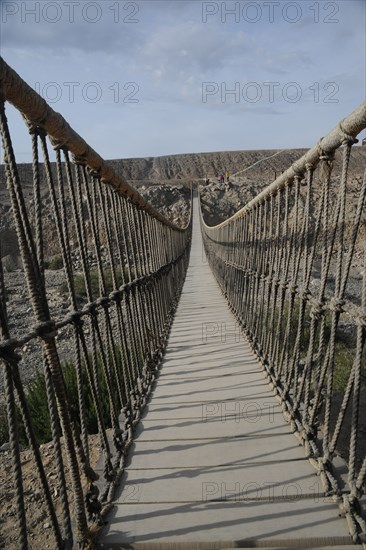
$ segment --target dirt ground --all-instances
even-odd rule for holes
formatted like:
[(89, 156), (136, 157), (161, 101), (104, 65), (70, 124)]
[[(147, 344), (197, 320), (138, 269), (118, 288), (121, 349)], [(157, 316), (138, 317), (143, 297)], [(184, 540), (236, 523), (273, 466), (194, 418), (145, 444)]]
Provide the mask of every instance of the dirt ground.
[[(29, 550), (55, 549), (55, 542), (40, 484), (36, 471), (34, 459), (30, 450), (23, 450), (21, 454), (21, 458), (23, 477), (29, 546)], [(10, 451), (0, 452), (0, 548), (8, 550), (19, 550), (18, 534), (16, 524), (15, 492), (13, 487), (12, 464)], [(40, 446), (41, 455), (53, 499), (56, 506), (56, 514), (60, 518), (62, 513), (60, 492), (52, 443), (47, 443)], [(89, 436), (90, 460), (92, 468), (96, 465), (101, 452), (98, 435)], [(64, 456), (67, 486), (71, 495), (71, 482), (67, 460)]]

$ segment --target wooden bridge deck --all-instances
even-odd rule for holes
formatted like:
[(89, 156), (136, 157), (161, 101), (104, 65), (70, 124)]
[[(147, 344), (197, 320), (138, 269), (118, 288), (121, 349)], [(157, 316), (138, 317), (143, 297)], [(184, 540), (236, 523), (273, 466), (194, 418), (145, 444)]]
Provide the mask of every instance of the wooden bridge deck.
[(192, 251), (185, 285), (170, 336), (169, 344), (158, 383), (138, 429), (121, 487), (99, 543), (100, 548), (178, 549), (212, 549), (236, 547), (324, 548), (329, 547), (354, 548), (344, 519), (339, 517), (338, 505), (324, 495), (321, 483), (283, 418), (282, 413), (249, 346), (241, 334), (204, 257), (197, 213), (195, 211)]

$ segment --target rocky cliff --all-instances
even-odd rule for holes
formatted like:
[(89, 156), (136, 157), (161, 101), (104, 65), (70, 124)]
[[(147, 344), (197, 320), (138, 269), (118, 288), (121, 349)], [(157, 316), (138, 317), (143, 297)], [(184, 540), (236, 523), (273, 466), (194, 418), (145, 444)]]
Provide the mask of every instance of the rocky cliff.
[[(233, 214), (305, 153), (306, 149), (291, 149), (289, 150), (260, 150), (182, 154), (158, 157), (108, 160), (108, 162), (121, 178), (137, 188), (154, 206), (176, 223), (184, 224), (187, 218), (189, 192), (188, 188), (192, 185), (197, 188), (207, 176), (211, 183), (201, 188), (203, 198), (204, 212), (207, 221), (211, 226), (220, 222)], [(6, 259), (3, 264), (7, 270), (17, 269), (20, 265), (9, 200), (5, 184), (4, 167), (0, 165), (0, 234), (1, 256)], [(58, 250), (52, 248), (52, 243), (57, 243), (54, 221), (53, 221), (48, 190), (44, 177), (42, 177), (41, 197), (44, 208), (44, 225), (50, 249), (46, 251), (50, 256), (59, 254)], [(366, 146), (355, 146), (350, 166), (350, 184), (357, 189), (366, 164)], [(32, 209), (33, 194), (32, 185), (32, 164), (19, 164), (18, 168), (26, 203), (32, 220)], [(334, 162), (333, 181), (337, 184), (341, 171), (341, 151), (338, 151)], [(219, 185), (218, 180), (219, 176), (229, 171), (231, 183), (227, 186)], [(55, 174), (55, 165), (51, 166)], [(353, 208), (353, 202), (348, 207)]]

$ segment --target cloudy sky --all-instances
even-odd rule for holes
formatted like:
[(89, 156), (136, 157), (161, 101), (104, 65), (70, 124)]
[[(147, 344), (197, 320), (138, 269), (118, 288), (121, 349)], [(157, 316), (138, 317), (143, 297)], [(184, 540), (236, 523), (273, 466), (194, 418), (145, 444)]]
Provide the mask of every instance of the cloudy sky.
[[(311, 146), (365, 99), (366, 0), (310, 1), (255, 1), (145, 0), (127, 1), (117, 0), (1, 1), (1, 56), (63, 116), (79, 134), (105, 158), (150, 156), (188, 152), (299, 147)], [(19, 161), (30, 161), (29, 140), (22, 131), (21, 120), (8, 108)]]

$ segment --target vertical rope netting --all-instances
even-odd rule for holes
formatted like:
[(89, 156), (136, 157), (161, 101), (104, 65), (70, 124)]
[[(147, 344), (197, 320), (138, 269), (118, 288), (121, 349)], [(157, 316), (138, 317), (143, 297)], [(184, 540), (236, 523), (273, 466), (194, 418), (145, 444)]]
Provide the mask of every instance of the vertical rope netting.
[[(22, 474), (17, 423), (15, 398), (13, 386), (13, 372), (17, 367), (20, 357), (15, 354), (11, 348), (5, 355), (1, 357), (1, 365), (4, 370), (4, 389), (7, 417), (9, 437), (9, 444), (12, 460), (12, 468), (16, 501), (16, 519), (19, 536), (18, 537), (19, 548), (23, 550), (27, 548), (27, 527), (24, 500)], [(0, 256), (0, 331), (1, 339), (9, 339), (9, 332), (7, 319), (6, 302), (6, 290), (4, 282), (2, 261)], [(3, 103), (0, 107), (3, 111)]]
[[(365, 317), (366, 283), (365, 264), (366, 182), (355, 179), (350, 167), (352, 146), (357, 140), (342, 124), (337, 127), (337, 136), (323, 138), (316, 147), (294, 164), (286, 173), (291, 174), (287, 180), (282, 176), (272, 184), (233, 217), (214, 227), (207, 226), (201, 213), (201, 229), (209, 264), (233, 312), (248, 338), (281, 402), (284, 413), (322, 480), (326, 494), (343, 495), (339, 502), (347, 519), (351, 535), (355, 542), (366, 539), (366, 528), (364, 503), (366, 471), (366, 449), (363, 436), (366, 400)], [(340, 455), (345, 458), (349, 485), (342, 490), (336, 465)], [(342, 155), (339, 183), (334, 168), (334, 155)], [(353, 269), (363, 270), (362, 285), (358, 286)]]
[(38, 134), (39, 130), (30, 124), (29, 129), (32, 139), (33, 174), (33, 195), (35, 215), (35, 235), (38, 263), (40, 268), (40, 272), (43, 278), (44, 276), (44, 270), (45, 268), (44, 263), (42, 217), (42, 209), (40, 189), (40, 176), (39, 169), (38, 146)]
[[(50, 492), (38, 447), (30, 419), (29, 411), (20, 379), (19, 375), (18, 364), (20, 357), (9, 354), (8, 361), (11, 372), (12, 379), (18, 395), (19, 405), (24, 425), (26, 435), (34, 457), (38, 474), (43, 490), (49, 515), (57, 546), (57, 548), (61, 549), (66, 547), (66, 541), (63, 541), (57, 520)], [(9, 332), (7, 318), (5, 291), (2, 263), (0, 253), (0, 330), (2, 338), (9, 338)], [(25, 523), (25, 517), (22, 503), (18, 498), (22, 499), (23, 493), (18, 480), (17, 484), (18, 506), (18, 521), (20, 521), (20, 527), (21, 533), (19, 541), (20, 547), (26, 547), (26, 542), (23, 530), (27, 525), (22, 525), (22, 519)], [(8, 408), (11, 407), (9, 426), (11, 440), (16, 434), (16, 427), (14, 426), (13, 407), (8, 396), (7, 400)], [(19, 449), (15, 449), (15, 477), (19, 476)], [(11, 449), (14, 459), (14, 444), (11, 442)], [(6, 380), (10, 374), (6, 374), (5, 376)], [(6, 381), (5, 386), (10, 384)]]
[(59, 363), (54, 341), (54, 335), (50, 336), (51, 330), (48, 307), (44, 291), (44, 287), (37, 260), (28, 217), (21, 188), (7, 123), (3, 108), (1, 114), (1, 129), (9, 194), (12, 202), (15, 228), (17, 233), (18, 243), (24, 266), (29, 295), (33, 308), (35, 317), (40, 325), (38, 332), (43, 341), (43, 350), (52, 374), (54, 388), (56, 393), (60, 419), (65, 437), (65, 442), (67, 447), (77, 509), (78, 527), (78, 537), (84, 537), (86, 532), (85, 516), (83, 512), (81, 487), (70, 426), (70, 422), (63, 385), (60, 376)]
[[(12, 339), (8, 329), (7, 298), (8, 276), (3, 276), (0, 256), (0, 360), (4, 375), (4, 388), (9, 428), (9, 442), (13, 466), (18, 528), (17, 545), (24, 550), (28, 547), (27, 510), (23, 488), (18, 426), (20, 417), (33, 457), (54, 539), (54, 548), (71, 549), (75, 538), (81, 548), (93, 548), (92, 538), (111, 506), (114, 489), (119, 483), (134, 430), (156, 378), (174, 313), (186, 273), (190, 247), (191, 221), (184, 230), (174, 226), (129, 189), (129, 195), (108, 181), (102, 181), (97, 171), (89, 166), (83, 157), (68, 148), (63, 140), (49, 136), (39, 122), (24, 117), (30, 133), (32, 152), (33, 201), (28, 204), (18, 172), (4, 109), (2, 102), (0, 127), (5, 161), (5, 174), (29, 300), (33, 311), (34, 327)], [(23, 351), (18, 355), (24, 343), (39, 340), (40, 363), (43, 367), (47, 408), (59, 491), (55, 496), (51, 493), (27, 401), (29, 396), (18, 367)], [(66, 314), (50, 308), (52, 278), (47, 269), (50, 254), (60, 254), (64, 278)], [(100, 477), (93, 469), (88, 423), (92, 406), (102, 451)], [(67, 362), (75, 375), (76, 401), (69, 393), (69, 384), (58, 343), (57, 334), (68, 339)], [(48, 147), (49, 138), (55, 151), (56, 163), (50, 161)], [(47, 233), (49, 221), (55, 225), (51, 243)], [(49, 192), (49, 201), (44, 201), (44, 184)], [(44, 159), (39, 159), (39, 147)]]

